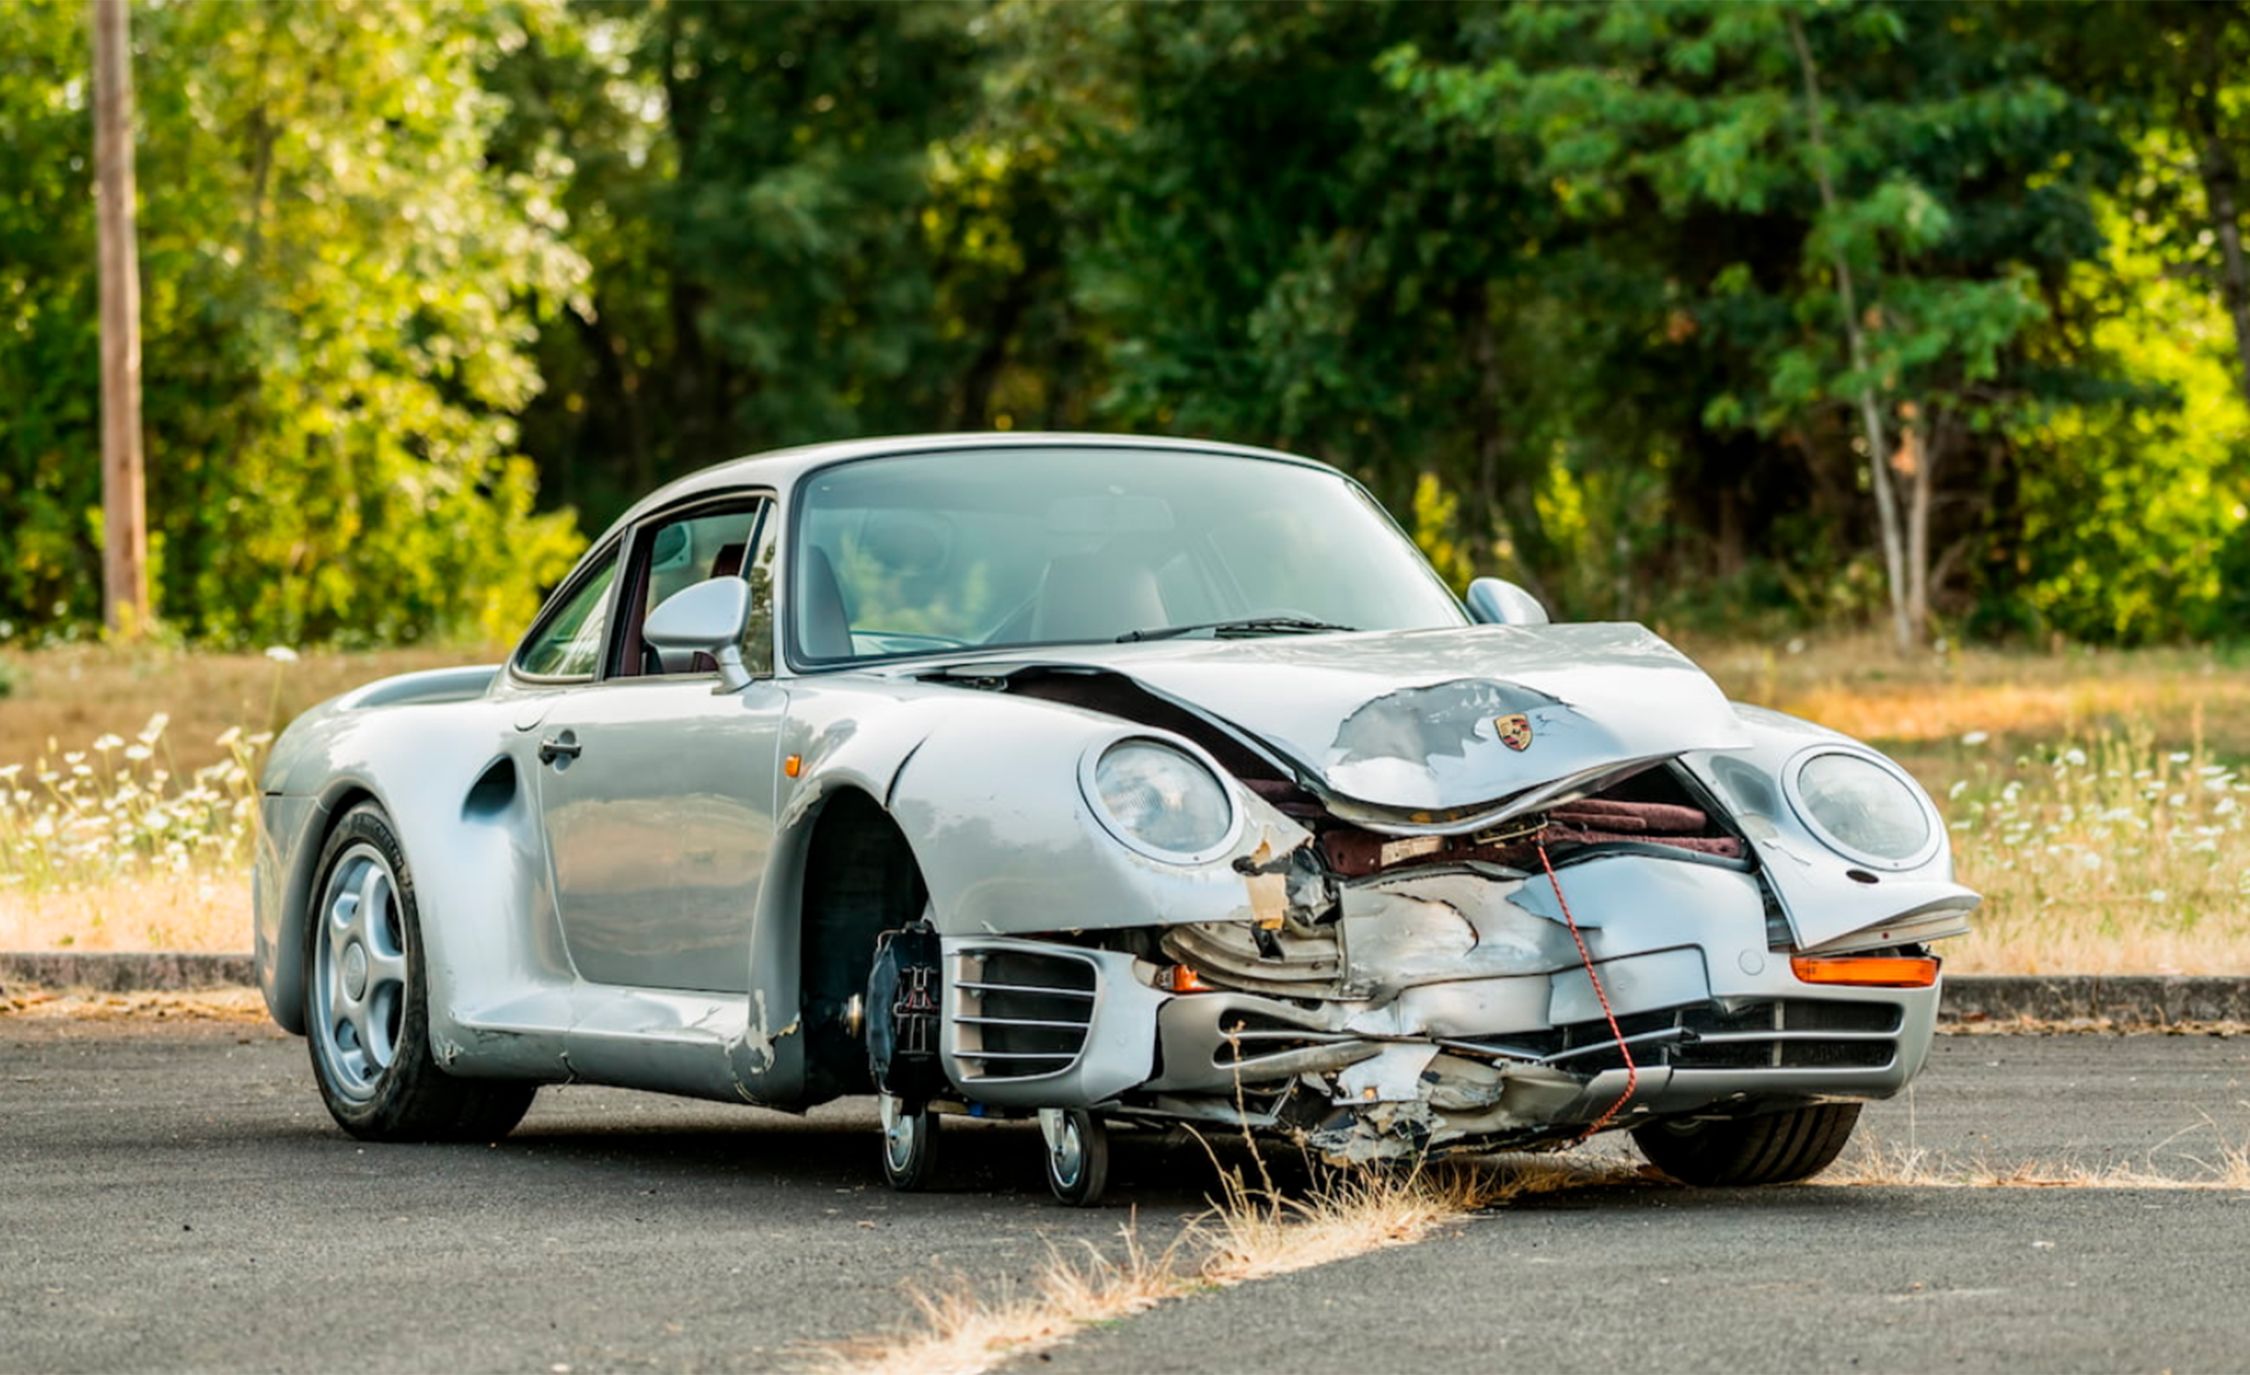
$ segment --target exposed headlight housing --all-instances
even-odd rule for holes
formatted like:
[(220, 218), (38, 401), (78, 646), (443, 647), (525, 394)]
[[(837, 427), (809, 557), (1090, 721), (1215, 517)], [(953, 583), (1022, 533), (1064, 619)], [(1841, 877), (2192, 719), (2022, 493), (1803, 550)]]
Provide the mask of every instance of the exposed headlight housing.
[(1784, 789), (1794, 811), (1815, 836), (1841, 856), (1875, 867), (1897, 870), (1917, 867), (1931, 859), (1944, 843), (1943, 824), (1916, 784), (1894, 765), (1868, 753), (1821, 747), (1798, 757), (1784, 770)]
[(1106, 828), (1123, 844), (1148, 856), (1176, 864), (1210, 860), (1226, 850), (1233, 840), (1239, 821), (1231, 794), (1208, 763), (1180, 747), (1148, 739), (1130, 738), (1110, 744), (1082, 770), (1082, 789)]

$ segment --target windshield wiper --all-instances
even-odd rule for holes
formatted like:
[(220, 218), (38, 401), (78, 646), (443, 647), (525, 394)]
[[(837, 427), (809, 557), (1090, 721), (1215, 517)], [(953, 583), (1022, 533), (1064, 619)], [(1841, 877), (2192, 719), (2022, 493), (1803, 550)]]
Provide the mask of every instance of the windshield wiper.
[(1116, 642), (1123, 643), (1168, 639), (1203, 631), (1210, 631), (1215, 638), (1269, 634), (1311, 633), (1355, 630), (1351, 626), (1296, 616), (1267, 616), (1135, 630), (1118, 636)]

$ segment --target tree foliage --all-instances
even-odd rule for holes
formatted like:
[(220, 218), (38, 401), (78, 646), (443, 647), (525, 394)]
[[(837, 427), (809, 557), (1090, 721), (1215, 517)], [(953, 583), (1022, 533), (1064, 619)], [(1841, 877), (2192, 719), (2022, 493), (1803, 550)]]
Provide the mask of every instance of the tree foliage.
[[(1895, 613), (1912, 627), (2130, 640), (2229, 633), (2241, 624), (2250, 559), (2250, 270), (2240, 246), (2250, 148), (2250, 21), (2241, 5), (1820, 0), (1445, 4), (983, 0), (914, 4), (352, 0), (323, 6), (171, 0), (136, 8), (150, 461), (163, 613), (194, 636), (387, 638), (506, 631), (580, 538), (662, 480), (738, 452), (849, 435), (955, 428), (1120, 428), (1210, 435), (1303, 449), (1352, 469), (1402, 514), (1448, 576), (1514, 575), (1570, 614), (1763, 623)], [(0, 172), (0, 620), (83, 625), (97, 615), (95, 352), (83, 13), (36, 0), (0, 14), (0, 136), (23, 154)]]
[[(222, 640), (394, 641), (437, 632), (497, 635), (520, 621), (581, 543), (568, 514), (535, 515), (533, 463), (517, 449), (518, 414), (539, 390), (531, 300), (567, 297), (584, 271), (538, 171), (493, 176), (484, 149), (502, 105), (482, 84), (485, 58), (520, 38), (505, 11), (353, 0), (325, 5), (187, 3), (135, 13), (149, 508), (160, 615), (185, 634)], [(20, 155), (0, 168), (0, 296), (13, 318), (0, 337), (0, 499), (12, 556), (0, 563), (0, 618), (89, 623), (99, 617), (95, 294), (83, 5), (39, 1), (1, 9), (0, 138)]]

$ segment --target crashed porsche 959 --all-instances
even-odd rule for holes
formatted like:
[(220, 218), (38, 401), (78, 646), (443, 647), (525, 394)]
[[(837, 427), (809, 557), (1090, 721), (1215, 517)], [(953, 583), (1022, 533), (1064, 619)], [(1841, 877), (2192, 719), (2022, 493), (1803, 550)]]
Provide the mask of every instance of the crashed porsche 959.
[(1070, 1204), (1100, 1196), (1113, 1125), (1244, 1124), (1342, 1162), (1549, 1144), (1623, 1127), (1660, 1168), (1690, 1183), (1760, 1183), (1805, 1177), (1837, 1155), (1864, 1100), (1896, 1093), (1925, 1061), (1940, 991), (1930, 941), (1961, 933), (1977, 896), (1955, 883), (1942, 821), (1917, 783), (1876, 751), (1815, 725), (1735, 703), (1661, 638), (1633, 624), (1554, 624), (1521, 589), (1483, 579), (1458, 601), (1363, 488), (1328, 466), (1278, 453), (1181, 440), (995, 435), (873, 441), (794, 450), (713, 467), (649, 496), (592, 545), (504, 665), (392, 677), (311, 710), (278, 739), (265, 773), (255, 945), (273, 1017), (307, 1038), (320, 1092), (343, 1128), (366, 1139), (495, 1138), (520, 1120), (539, 1084), (581, 1080), (788, 1109), (879, 1092), (884, 1172), (903, 1189), (928, 1185), (945, 1115), (1038, 1118), (1053, 1192)]

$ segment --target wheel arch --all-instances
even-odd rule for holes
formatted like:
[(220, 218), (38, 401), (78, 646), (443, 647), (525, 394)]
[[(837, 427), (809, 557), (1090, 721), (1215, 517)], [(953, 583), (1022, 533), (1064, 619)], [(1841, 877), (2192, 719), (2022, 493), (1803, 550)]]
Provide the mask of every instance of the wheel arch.
[(306, 1034), (303, 1006), (305, 967), (305, 937), (311, 915), (312, 895), (322, 856), (337, 827), (349, 812), (366, 801), (384, 805), (372, 786), (356, 776), (334, 779), (315, 801), (310, 817), (294, 837), (263, 836), (261, 843), (275, 848), (280, 884), (280, 916), (273, 926), (264, 991), (270, 1014), (281, 1027), (294, 1034)]
[(804, 1092), (808, 1103), (870, 1090), (864, 1042), (852, 1008), (864, 993), (878, 935), (918, 919), (929, 899), (922, 863), (906, 830), (877, 797), (859, 786), (845, 785), (830, 790), (807, 823), (797, 875), (794, 972), (804, 1045)]

